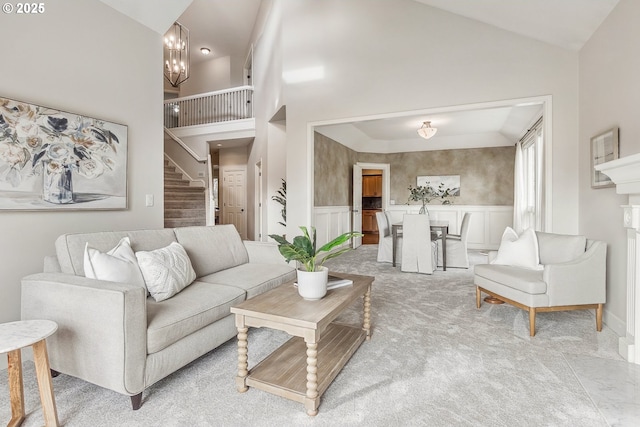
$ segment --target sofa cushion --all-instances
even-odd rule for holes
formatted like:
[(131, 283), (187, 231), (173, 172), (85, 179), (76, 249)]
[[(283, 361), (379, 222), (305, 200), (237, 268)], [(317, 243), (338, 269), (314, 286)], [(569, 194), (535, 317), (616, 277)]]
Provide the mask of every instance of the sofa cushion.
[(529, 228), (525, 230), (519, 235), (511, 227), (506, 227), (501, 240), (497, 255), (490, 263), (513, 266), (531, 269), (542, 269), (539, 265), (539, 251), (535, 232)]
[(190, 258), (197, 277), (201, 277), (213, 273), (249, 262), (248, 254), (234, 225), (229, 224), (224, 225), (175, 228), (174, 232), (178, 242), (182, 244)]
[(101, 280), (125, 283), (134, 283), (146, 288), (145, 283), (134, 252), (131, 247), (129, 237), (123, 237), (115, 247), (105, 253), (93, 248), (87, 243), (85, 249), (83, 269), (86, 277)]
[(157, 230), (117, 231), (70, 234), (65, 234), (58, 237), (55, 242), (56, 253), (61, 271), (64, 273), (85, 276), (83, 265), (84, 263), (84, 251), (87, 243), (92, 247), (102, 252), (106, 252), (113, 248), (124, 237), (129, 237), (131, 242), (131, 246), (134, 251), (138, 251), (143, 250), (147, 251), (164, 247), (176, 240), (175, 235), (172, 229), (161, 229)]
[(535, 270), (505, 265), (489, 264), (479, 264), (474, 267), (474, 274), (486, 279), (518, 290), (530, 294), (544, 294), (547, 290), (547, 286), (543, 279), (543, 270)]
[(146, 285), (149, 292), (154, 299), (159, 302), (170, 298), (177, 294), (192, 283), (196, 277), (189, 258), (184, 248), (178, 242), (172, 242), (168, 246), (151, 251), (139, 251), (135, 253), (141, 271)]
[(541, 264), (557, 264), (571, 261), (577, 258), (585, 252), (586, 248), (586, 237), (579, 235), (568, 235), (552, 233), (536, 232), (538, 241), (540, 261)]
[(150, 296), (147, 300), (147, 353), (151, 354), (159, 351), (200, 329), (220, 319), (230, 315), (230, 307), (245, 300), (245, 292), (240, 288), (196, 281), (174, 297), (161, 302), (156, 302)]
[(269, 264), (252, 263), (245, 264), (215, 273), (199, 278), (200, 281), (232, 286), (239, 288), (245, 291), (248, 299), (265, 292), (287, 282), (295, 279), (296, 275), (295, 269), (286, 264)]

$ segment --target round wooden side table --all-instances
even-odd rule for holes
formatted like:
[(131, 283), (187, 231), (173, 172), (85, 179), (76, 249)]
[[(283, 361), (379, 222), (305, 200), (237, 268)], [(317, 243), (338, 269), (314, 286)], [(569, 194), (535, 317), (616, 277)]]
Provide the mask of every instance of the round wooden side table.
[(7, 426), (12, 427), (18, 426), (25, 420), (24, 393), (22, 366), (21, 349), (28, 346), (33, 346), (34, 360), (45, 424), (47, 426), (58, 426), (59, 424), (53, 391), (51, 375), (45, 339), (51, 335), (57, 330), (58, 326), (55, 322), (47, 320), (26, 320), (0, 324), (0, 353), (7, 353), (8, 359), (8, 372), (12, 418)]

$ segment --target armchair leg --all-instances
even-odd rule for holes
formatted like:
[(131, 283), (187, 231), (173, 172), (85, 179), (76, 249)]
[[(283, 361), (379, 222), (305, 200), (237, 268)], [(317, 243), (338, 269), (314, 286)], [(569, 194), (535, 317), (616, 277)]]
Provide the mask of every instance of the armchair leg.
[(476, 307), (479, 308), (480, 308), (481, 304), (481, 294), (480, 287), (478, 286), (476, 286)]
[(532, 337), (535, 336), (535, 323), (536, 313), (536, 309), (532, 307), (530, 307), (528, 311), (529, 311), (530, 336)]
[(132, 409), (134, 410), (138, 410), (141, 406), (142, 400), (142, 392), (141, 392), (136, 395), (131, 396)]
[(603, 308), (603, 304), (598, 304), (596, 311), (596, 328), (599, 333), (602, 329)]

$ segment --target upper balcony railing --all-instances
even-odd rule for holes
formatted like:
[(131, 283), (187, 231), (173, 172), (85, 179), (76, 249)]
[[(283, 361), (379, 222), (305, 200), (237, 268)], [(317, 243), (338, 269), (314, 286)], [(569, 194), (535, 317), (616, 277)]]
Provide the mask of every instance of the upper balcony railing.
[(254, 118), (252, 106), (253, 87), (248, 85), (239, 87), (174, 99), (164, 100), (164, 127), (171, 128), (217, 123), (250, 118)]

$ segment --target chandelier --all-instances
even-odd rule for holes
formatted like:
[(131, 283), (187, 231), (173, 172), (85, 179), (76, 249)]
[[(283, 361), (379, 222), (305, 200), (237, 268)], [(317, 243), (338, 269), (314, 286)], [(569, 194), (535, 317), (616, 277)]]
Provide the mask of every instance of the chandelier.
[(435, 128), (431, 127), (431, 122), (429, 121), (425, 121), (422, 126), (417, 132), (421, 137), (425, 139), (429, 139), (435, 135), (437, 131), (437, 128)]
[(189, 30), (178, 22), (175, 22), (165, 35), (164, 42), (164, 76), (173, 87), (177, 87), (183, 82), (189, 78), (189, 57), (190, 53), (189, 44)]

